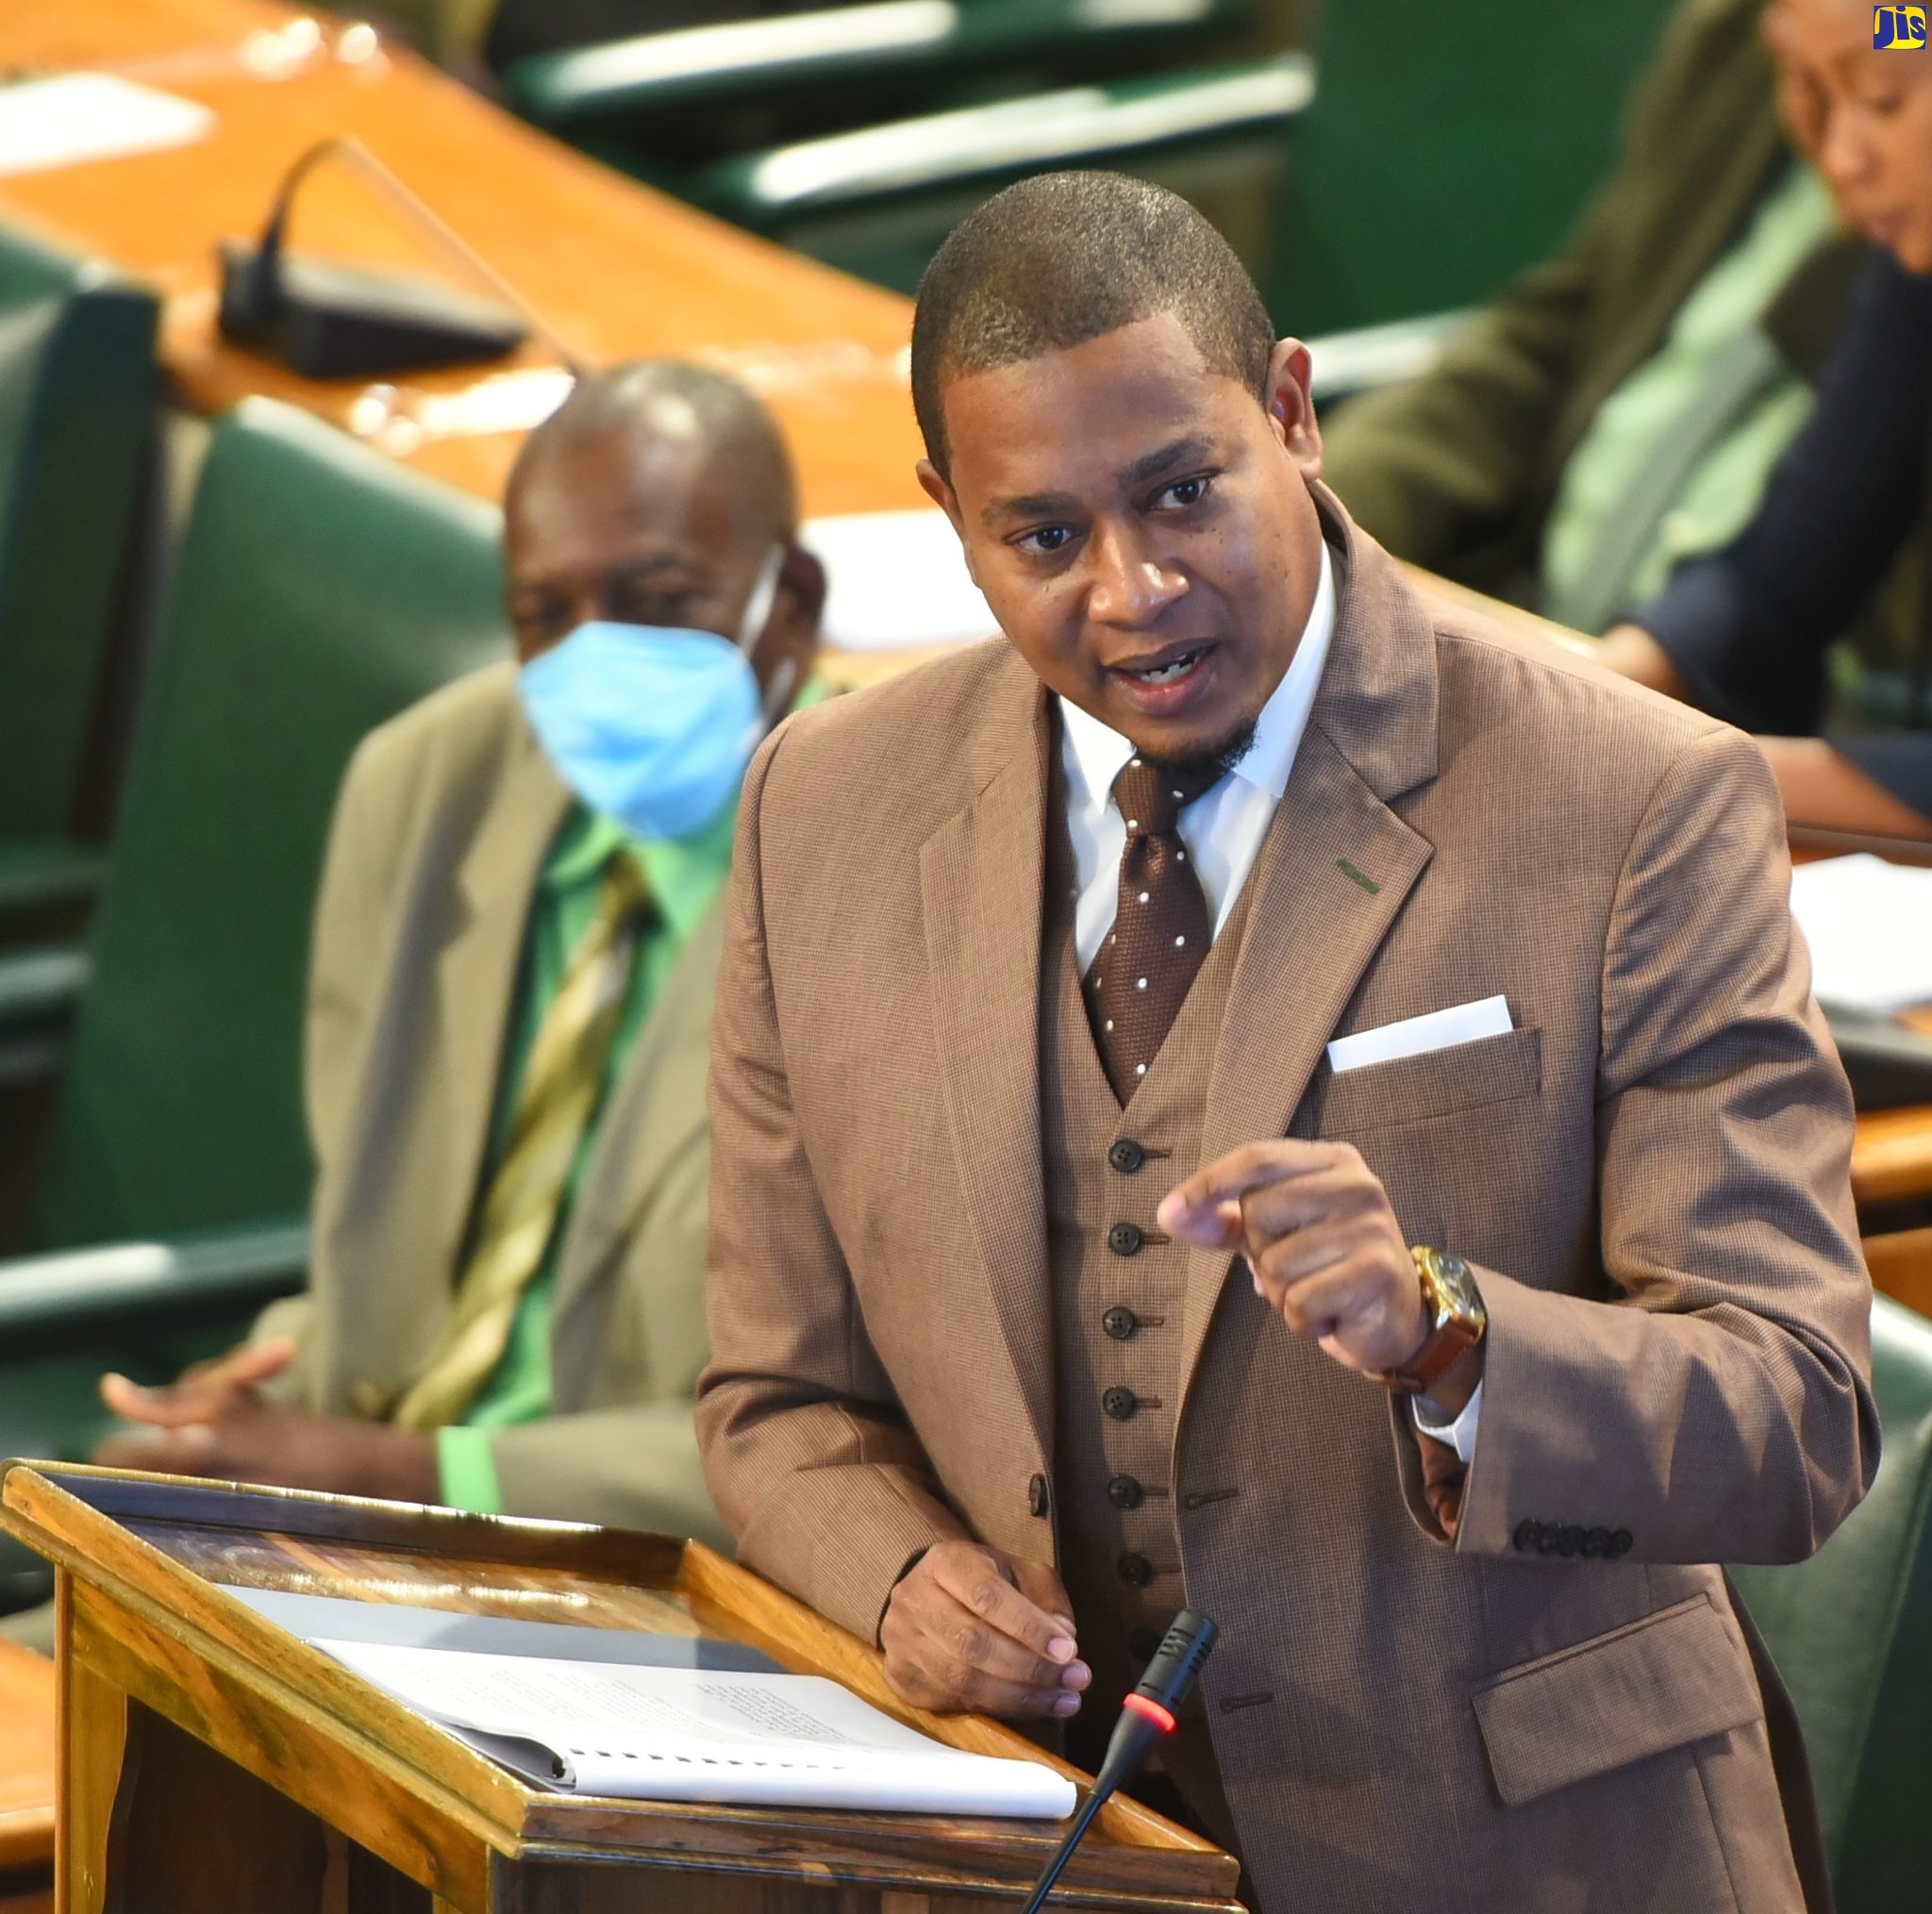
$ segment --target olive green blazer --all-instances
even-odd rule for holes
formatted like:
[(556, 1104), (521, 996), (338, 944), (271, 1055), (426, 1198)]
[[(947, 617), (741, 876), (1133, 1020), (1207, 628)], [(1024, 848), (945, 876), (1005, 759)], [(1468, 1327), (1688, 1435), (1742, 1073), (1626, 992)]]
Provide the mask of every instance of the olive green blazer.
[[(256, 1334), (293, 1334), (299, 1359), (278, 1392), (325, 1413), (379, 1416), (422, 1367), (447, 1311), (482, 1166), (530, 899), (571, 796), (526, 727), (508, 663), (463, 677), (373, 733), (352, 761), (337, 807), (317, 908), (307, 1025), (306, 1106), (316, 1161), (313, 1258), (308, 1293), (267, 1311)], [(700, 1473), (691, 1419), (694, 1384), (707, 1354), (702, 1298), (709, 1139), (704, 1086), (722, 917), (715, 908), (691, 939), (607, 1098), (592, 1157), (560, 1250), (552, 1322), (553, 1417), (492, 1434), (491, 1451), (508, 1511), (725, 1539)]]
[[(1543, 527), (1567, 461), (1607, 396), (1656, 350), (1686, 299), (1738, 233), (1788, 152), (1777, 120), (1771, 64), (1757, 37), (1765, 0), (1689, 0), (1674, 15), (1632, 102), (1621, 163), (1590, 202), (1566, 251), (1521, 276), (1457, 336), (1429, 374), (1348, 403), (1325, 428), (1325, 477), (1359, 524), (1395, 554), (1477, 588), (1533, 604)], [(1810, 373), (1827, 345), (1858, 249), (1838, 241), (1798, 269), (1768, 315), (1768, 330), (1799, 370)]]

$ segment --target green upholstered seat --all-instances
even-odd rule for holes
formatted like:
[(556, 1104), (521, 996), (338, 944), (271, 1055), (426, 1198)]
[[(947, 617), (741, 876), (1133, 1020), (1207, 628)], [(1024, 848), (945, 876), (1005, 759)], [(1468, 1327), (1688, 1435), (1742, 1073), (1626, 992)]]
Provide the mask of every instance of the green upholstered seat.
[(1891, 1914), (1926, 1906), (1932, 1892), (1932, 1823), (1924, 1799), (1926, 1736), (1932, 1724), (1932, 1323), (1879, 1295), (1874, 1303), (1874, 1385), (1885, 1434), (1882, 1464), (1872, 1493), (1813, 1560), (1790, 1567), (1735, 1569), (1732, 1574), (1790, 1691), (1805, 1730), (1841, 1914)]
[(1337, 3), (1323, 7), (1313, 49), (1320, 70), (1320, 95), (1294, 129), (1290, 179), (1279, 200), (1280, 226), (1263, 288), (1279, 325), (1301, 336), (1356, 328), (1486, 301), (1510, 275), (1554, 252), (1615, 155), (1622, 102), (1648, 58), (1674, 0), (1608, 0), (1532, 8), (1508, 0), (1444, 6), (1438, 0), (1382, 0), (1374, 6)]
[[(497, 511), (400, 467), (304, 412), (253, 399), (218, 423), (160, 621), (109, 874), (87, 954), (91, 966), (31, 1226), (37, 1247), (76, 1252), (0, 1262), (0, 1453), (84, 1456), (103, 1426), (94, 1381), (109, 1366), (152, 1382), (235, 1340), (262, 1303), (303, 1283), (310, 1164), (300, 1114), (300, 1042), (310, 919), (333, 799), (353, 749), (369, 730), (458, 674), (506, 655)], [(28, 1559), (0, 1546), (0, 1610), (37, 1598), (43, 1581)]]
[(1082, 0), (874, 0), (815, 11), (658, 33), (520, 60), (502, 75), (510, 101), (535, 123), (650, 177), (660, 168), (879, 123), (946, 106), (1175, 67), (1212, 50), (1253, 23), (1254, 0), (1131, 0), (1125, 5)]
[(11, 229), (0, 227), (0, 917), (46, 904), (84, 903), (98, 876), (98, 857), (68, 840), (126, 553), (145, 491), (156, 428), (158, 303), (153, 293), (95, 261), (67, 254)]
[(1313, 70), (1300, 55), (1283, 56), (1010, 98), (784, 146), (703, 168), (683, 188), (701, 205), (830, 263), (908, 292), (949, 229), (987, 194), (1027, 175), (1065, 167), (1092, 167), (1129, 173), (1166, 184), (1200, 205), (1258, 272), (1268, 237), (1268, 211), (1287, 153), (1287, 131), (1314, 92)]
[[(300, 1287), (306, 1274), (309, 1236), (305, 1223), (291, 1222), (254, 1229), (219, 1232), (169, 1243), (142, 1242), (0, 1262), (0, 1456), (28, 1456), (53, 1459), (83, 1459), (112, 1424), (96, 1390), (101, 1373), (112, 1368), (145, 1383), (170, 1380), (190, 1362), (234, 1341), (237, 1327), (267, 1302)], [(53, 1579), (47, 1566), (9, 1538), (0, 1537), (0, 1615), (44, 1599)]]
[(91, 971), (30, 1224), (29, 1246), (44, 1249), (245, 1224), (304, 1212), (311, 1172), (299, 1109), (301, 1019), (310, 917), (333, 799), (352, 750), (367, 731), (458, 673), (506, 654), (497, 510), (407, 470), (308, 415), (267, 400), (250, 400), (217, 424), (160, 621), (124, 791), (111, 871), (90, 944)]

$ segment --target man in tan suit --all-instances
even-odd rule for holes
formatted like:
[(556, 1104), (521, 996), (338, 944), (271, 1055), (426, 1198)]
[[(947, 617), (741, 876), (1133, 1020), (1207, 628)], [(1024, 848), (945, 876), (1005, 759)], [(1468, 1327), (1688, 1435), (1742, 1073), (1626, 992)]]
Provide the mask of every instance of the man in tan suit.
[[(110, 1441), (100, 1458), (124, 1464), (723, 1537), (697, 1464), (691, 1399), (705, 1352), (701, 1292), (708, 1145), (703, 1080), (735, 796), (682, 833), (606, 814), (584, 777), (623, 774), (623, 763), (558, 761), (532, 724), (533, 660), (553, 674), (586, 634), (629, 647), (651, 626), (675, 657), (737, 632), (774, 707), (808, 667), (824, 590), (818, 563), (796, 546), (792, 476), (775, 424), (750, 395), (717, 374), (659, 360), (588, 378), (523, 450), (506, 499), (507, 585), (521, 666), (507, 661), (452, 685), (372, 735), (352, 762), (339, 805), (317, 910), (305, 1081), (318, 1165), (308, 1292), (268, 1311), (248, 1348), (168, 1390), (108, 1380), (109, 1404), (142, 1426)], [(634, 693), (627, 676), (583, 679), (581, 691), (614, 707)], [(669, 775), (682, 740), (655, 739)], [(622, 927), (603, 921), (613, 893), (625, 906)]]
[(1766, 1717), (1788, 1712), (1713, 1563), (1808, 1556), (1862, 1494), (1876, 1464), (1865, 1280), (1847, 1190), (1851, 1104), (1807, 993), (1771, 777), (1741, 735), (1474, 619), (1426, 607), (1324, 488), (1304, 349), (1279, 342), (1232, 253), (1185, 204), (1139, 181), (1063, 174), (1010, 189), (956, 231), (922, 285), (911, 363), (933, 493), (1008, 638), (788, 724), (756, 758), (744, 792), (712, 1041), (711, 1362), (697, 1407), (707, 1473), (744, 1558), (869, 1641), (908, 1699), (1065, 1723), (1071, 1752), (1092, 1761), (1140, 1659), (1184, 1601), (1222, 1624), (1196, 1710), (1162, 1758), (1194, 1819), (1241, 1852), (1256, 1906), (1273, 1910), (1791, 1909), (1802, 1898)]

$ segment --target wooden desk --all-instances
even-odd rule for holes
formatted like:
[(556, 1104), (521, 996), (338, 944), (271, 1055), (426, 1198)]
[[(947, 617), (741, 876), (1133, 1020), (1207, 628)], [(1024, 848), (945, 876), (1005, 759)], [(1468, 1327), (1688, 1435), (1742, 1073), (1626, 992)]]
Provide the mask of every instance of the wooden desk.
[[(800, 468), (804, 508), (809, 515), (923, 505), (911, 473), (919, 449), (906, 382), (908, 302), (715, 222), (576, 155), (364, 29), (259, 0), (62, 0), (0, 6), (0, 72), (100, 66), (208, 105), (219, 118), (207, 141), (176, 150), (0, 179), (0, 216), (116, 261), (159, 286), (166, 299), (162, 355), (178, 398), (206, 412), (260, 391), (312, 408), (425, 471), (494, 500), (523, 431), (561, 395), (555, 359), (534, 343), (499, 365), (415, 375), (396, 385), (310, 381), (224, 342), (215, 329), (215, 242), (258, 232), (279, 177), (300, 153), (323, 137), (353, 133), (538, 306), (587, 363), (657, 353), (693, 357), (737, 374), (767, 398), (785, 424)], [(303, 190), (291, 243), (325, 255), (462, 275), (425, 244), (369, 183), (345, 169), (325, 167)]]
[(1864, 1114), (1857, 1119), (1852, 1157), (1851, 1180), (1855, 1199), (1861, 1208), (1918, 1201), (1932, 1196), (1932, 1107), (1909, 1107)]
[(47, 1874), (53, 1861), (55, 1824), (55, 1666), (49, 1659), (0, 1639), (0, 1914), (38, 1914), (53, 1906)]

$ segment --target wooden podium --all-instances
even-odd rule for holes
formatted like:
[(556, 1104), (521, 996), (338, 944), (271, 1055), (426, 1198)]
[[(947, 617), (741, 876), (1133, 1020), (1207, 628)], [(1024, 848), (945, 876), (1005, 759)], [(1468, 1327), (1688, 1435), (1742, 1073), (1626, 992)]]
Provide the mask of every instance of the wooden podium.
[[(892, 1696), (873, 1650), (699, 1542), (83, 1468), (13, 1463), (0, 1469), (0, 1525), (56, 1564), (58, 1573), (59, 1793), (56, 1905), (65, 1914), (413, 1914), (451, 1908), (469, 1914), (974, 1914), (1017, 1904), (1057, 1842), (1055, 1824), (991, 1819), (697, 1806), (583, 1798), (537, 1792), (237, 1600), (233, 1589), (268, 1589), (751, 1644), (795, 1672), (826, 1674), (941, 1740), (981, 1752), (1044, 1757), (1011, 1730), (982, 1718), (924, 1716)], [(1105, 1810), (1056, 1890), (1055, 1903), (1094, 1910), (1239, 1914), (1234, 1859), (1136, 1804), (1117, 1800)]]

